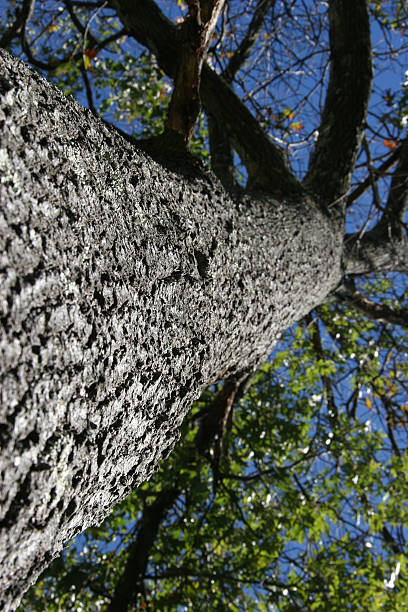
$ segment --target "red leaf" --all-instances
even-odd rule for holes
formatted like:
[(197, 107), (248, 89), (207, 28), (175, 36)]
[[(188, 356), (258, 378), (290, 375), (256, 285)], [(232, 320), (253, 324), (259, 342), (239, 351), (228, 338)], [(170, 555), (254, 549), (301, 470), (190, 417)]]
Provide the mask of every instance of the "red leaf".
[(384, 139), (383, 142), (384, 145), (392, 151), (393, 151), (397, 148), (397, 144), (395, 141), (391, 141), (387, 139)]

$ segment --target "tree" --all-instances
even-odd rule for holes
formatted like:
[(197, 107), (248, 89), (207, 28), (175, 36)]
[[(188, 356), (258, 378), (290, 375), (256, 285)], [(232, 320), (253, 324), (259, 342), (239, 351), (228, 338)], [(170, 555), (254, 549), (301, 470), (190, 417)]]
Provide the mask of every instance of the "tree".
[[(333, 2), (329, 3), (330, 74), (316, 142), (302, 183), (289, 168), (285, 157), (232, 88), (273, 3), (258, 2), (246, 31), (222, 76), (202, 61), (209, 38), (197, 24), (197, 4), (191, 2), (189, 16), (177, 29), (150, 0), (134, 3), (118, 0), (111, 5), (124, 26), (99, 43), (75, 13), (87, 9), (87, 3), (66, 3), (66, 10), (82, 38), (82, 53), (75, 45), (51, 62), (36, 58), (26, 35), (33, 5), (24, 1), (1, 38), (5, 46), (18, 34), (27, 59), (41, 70), (60, 70), (78, 56), (87, 58), (80, 69), (91, 109), (96, 113), (87, 71), (96, 52), (127, 33), (154, 54), (159, 65), (176, 83), (164, 136), (139, 143), (155, 160), (135, 146), (134, 141), (81, 109), (17, 61), (2, 51), (2, 178), (3, 223), (2, 344), (3, 348), (2, 417), (2, 561), (11, 571), (1, 579), (5, 607), (16, 606), (22, 593), (71, 536), (106, 516), (113, 504), (151, 475), (160, 458), (170, 452), (191, 401), (207, 385), (223, 379), (241, 381), (264, 361), (281, 333), (317, 306), (334, 299), (350, 304), (376, 319), (404, 321), (404, 312), (369, 299), (359, 291), (359, 276), (386, 271), (407, 272), (408, 255), (403, 219), (406, 202), (408, 153), (406, 140), (386, 140), (393, 150), (376, 170), (367, 152), (369, 176), (350, 192), (352, 175), (364, 136), (371, 83), (371, 53), (367, 2)], [(384, 206), (374, 198), (379, 207), (371, 230), (344, 233), (346, 209), (367, 188), (377, 189), (377, 175), (395, 166)], [(208, 119), (212, 164), (223, 186), (185, 150), (198, 109), (196, 95), (201, 77), (200, 96)], [(241, 157), (247, 177), (245, 193), (238, 187), (231, 171), (233, 150)], [(192, 66), (192, 96), (189, 100), (178, 75)], [(291, 108), (276, 120), (291, 119)], [(179, 116), (188, 118), (187, 126), (176, 123)], [(203, 16), (212, 4), (202, 3)], [(60, 27), (55, 18), (47, 28)], [(180, 114), (184, 104), (193, 111)]]

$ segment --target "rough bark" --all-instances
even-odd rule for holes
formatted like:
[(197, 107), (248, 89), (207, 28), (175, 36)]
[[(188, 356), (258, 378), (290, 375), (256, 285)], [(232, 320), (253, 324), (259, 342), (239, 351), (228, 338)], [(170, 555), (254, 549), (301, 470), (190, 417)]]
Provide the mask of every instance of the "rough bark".
[(113, 505), (151, 475), (158, 461), (169, 453), (177, 439), (178, 428), (193, 399), (210, 383), (256, 365), (267, 357), (281, 332), (325, 299), (340, 281), (342, 240), (334, 225), (309, 201), (262, 196), (232, 200), (212, 174), (184, 156), (160, 165), (4, 51), (0, 51), (0, 201), (0, 213), (1, 433), (0, 570), (1, 605), (8, 611), (16, 607), (22, 594), (69, 538), (106, 517)]

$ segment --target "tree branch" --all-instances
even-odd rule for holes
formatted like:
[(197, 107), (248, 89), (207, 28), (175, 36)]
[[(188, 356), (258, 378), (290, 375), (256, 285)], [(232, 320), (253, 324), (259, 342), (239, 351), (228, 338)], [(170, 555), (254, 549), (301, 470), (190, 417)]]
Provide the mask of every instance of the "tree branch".
[[(207, 113), (208, 122), (209, 138), (211, 161), (211, 165), (214, 172), (227, 190), (237, 186), (234, 176), (234, 162), (233, 153), (228, 132), (225, 127), (224, 122), (215, 115)], [(224, 71), (222, 76), (231, 84), (236, 74), (248, 57), (253, 47), (257, 40), (269, 8), (275, 4), (275, 0), (258, 0), (253, 16), (246, 33), (230, 60), (226, 69)]]
[(408, 308), (401, 308), (397, 310), (385, 305), (376, 303), (365, 296), (355, 289), (346, 287), (342, 287), (340, 290), (336, 291), (335, 296), (338, 301), (359, 311), (369, 318), (384, 323), (389, 323), (402, 326), (407, 327), (408, 323)]
[(119, 581), (116, 586), (113, 597), (107, 607), (107, 612), (127, 612), (131, 603), (133, 603), (138, 593), (144, 593), (143, 581), (152, 548), (156, 539), (160, 526), (170, 509), (181, 492), (176, 486), (171, 488), (162, 490), (151, 504), (145, 506), (136, 537), (129, 547), (129, 553), (126, 563)]
[(392, 177), (389, 195), (382, 217), (373, 229), (363, 234), (359, 233), (346, 235), (344, 243), (344, 268), (346, 274), (364, 274), (382, 271), (396, 271), (408, 273), (408, 242), (403, 230), (403, 217), (406, 209), (408, 197), (408, 140), (405, 140), (399, 150), (399, 160)]
[(388, 271), (408, 274), (408, 242), (404, 239), (398, 240), (393, 238), (382, 240), (370, 232), (366, 232), (362, 237), (360, 233), (346, 235), (344, 242), (343, 257), (343, 270), (346, 275), (363, 275)]
[[(331, 380), (329, 376), (321, 374), (322, 385), (325, 392), (329, 415), (334, 429), (337, 423), (338, 411), (336, 403)], [(319, 326), (314, 320), (311, 312), (305, 318), (308, 325), (310, 339), (315, 352), (318, 359), (324, 360), (324, 351)]]
[(89, 80), (87, 72), (83, 65), (81, 65), (81, 69), (80, 67), (82, 77), (85, 87), (86, 94), (89, 108), (91, 111), (95, 116), (99, 116), (99, 114), (96, 108), (94, 103), (92, 89)]
[(212, 34), (214, 30), (225, 0), (188, 0), (188, 15), (179, 29), (178, 36), (180, 43), (179, 59), (172, 97), (170, 104), (165, 133), (170, 130), (180, 136), (182, 147), (188, 144), (191, 138), (196, 121), (200, 111), (200, 86), (202, 66)]
[[(401, 148), (402, 147), (398, 147), (378, 168), (373, 168), (372, 175), (377, 179), (384, 175), (398, 160), (400, 156)], [(372, 184), (373, 176), (370, 174), (367, 178), (354, 189), (349, 195), (346, 200), (346, 208), (350, 207), (354, 202), (370, 188)]]
[(240, 44), (231, 57), (227, 67), (223, 73), (224, 78), (230, 83), (232, 82), (235, 76), (249, 56), (252, 49), (258, 39), (259, 34), (263, 26), (268, 10), (275, 4), (276, 0), (258, 0), (252, 19), (248, 27), (247, 31)]
[[(55, 59), (49, 62), (45, 62), (36, 58), (33, 54), (26, 40), (25, 45), (25, 52), (30, 63), (34, 66), (48, 72), (52, 71), (65, 63), (72, 61), (83, 61), (83, 51), (73, 54), (69, 53), (64, 57)], [(119, 39), (128, 34), (125, 27), (118, 32), (112, 34), (99, 42), (94, 39), (95, 43), (94, 50), (99, 51)]]
[[(252, 188), (289, 194), (302, 194), (303, 190), (297, 180), (287, 167), (282, 154), (271, 141), (247, 108), (224, 79), (215, 73), (208, 65), (203, 64), (200, 93), (202, 102), (207, 112), (216, 115), (224, 123), (233, 144), (252, 178)], [(112, 0), (112, 5), (117, 11), (125, 27), (138, 42), (145, 46), (155, 55), (160, 66), (171, 78), (175, 78), (179, 57), (176, 41), (177, 28), (167, 19), (152, 0), (139, 0), (136, 4), (131, 0)]]
[(373, 231), (379, 235), (389, 237), (394, 236), (398, 238), (403, 237), (403, 230), (402, 226), (403, 218), (408, 201), (408, 139), (405, 139), (402, 144), (399, 150), (399, 160), (392, 177), (390, 189), (384, 212), (379, 222)]
[(22, 8), (16, 8), (16, 17), (13, 23), (3, 35), (0, 40), (0, 47), (5, 48), (11, 43), (13, 39), (22, 34), (28, 22), (31, 17), (34, 6), (34, 0), (23, 0)]
[(371, 51), (368, 5), (367, 0), (329, 0), (330, 54), (331, 63), (330, 76), (318, 139), (310, 160), (309, 168), (304, 180), (304, 185), (329, 205), (346, 194), (350, 186), (351, 176), (360, 144), (362, 139), (372, 80)]

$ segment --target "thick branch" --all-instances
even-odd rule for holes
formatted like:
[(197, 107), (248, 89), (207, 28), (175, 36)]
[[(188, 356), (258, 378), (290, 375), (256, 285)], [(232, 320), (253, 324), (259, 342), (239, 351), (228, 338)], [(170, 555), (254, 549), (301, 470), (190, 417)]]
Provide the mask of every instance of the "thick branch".
[(329, 205), (346, 194), (350, 186), (351, 177), (363, 133), (372, 80), (371, 49), (368, 7), (367, 0), (329, 0), (330, 54), (331, 63), (330, 76), (318, 139), (310, 160), (309, 168), (304, 181), (305, 186)]
[[(252, 180), (253, 187), (273, 191), (300, 194), (302, 190), (297, 180), (287, 167), (281, 153), (270, 140), (257, 121), (227, 83), (205, 63), (203, 67), (200, 93), (202, 102), (207, 112), (215, 115), (224, 122), (234, 146), (247, 168)], [(112, 6), (117, 9), (118, 14), (129, 33), (155, 55), (162, 69), (171, 77), (175, 77), (178, 59), (178, 51), (176, 41), (176, 28), (163, 14), (152, 0), (138, 0), (137, 4), (130, 0), (112, 0)]]
[(392, 237), (388, 238), (372, 232), (368, 232), (361, 236), (360, 233), (346, 235), (344, 242), (343, 263), (345, 275), (362, 275), (389, 271), (394, 272), (408, 273), (408, 241), (404, 238), (399, 239)]
[(127, 560), (120, 579), (115, 589), (114, 594), (109, 604), (106, 608), (108, 612), (128, 612), (130, 604), (134, 604), (137, 594), (144, 592), (143, 582), (152, 548), (155, 542), (160, 526), (179, 495), (181, 491), (175, 486), (172, 488), (163, 490), (159, 493), (154, 501), (145, 507), (140, 521), (136, 537), (129, 547), (129, 552)]

